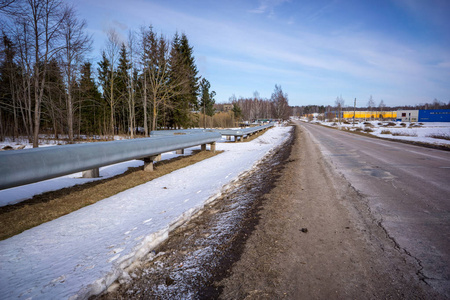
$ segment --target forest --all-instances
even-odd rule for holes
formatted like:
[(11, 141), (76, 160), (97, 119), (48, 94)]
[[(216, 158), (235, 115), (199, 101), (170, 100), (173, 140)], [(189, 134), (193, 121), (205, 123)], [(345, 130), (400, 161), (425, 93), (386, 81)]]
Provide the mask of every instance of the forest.
[(122, 40), (114, 29), (107, 30), (105, 45), (99, 62), (89, 61), (88, 57), (92, 50), (92, 37), (88, 34), (86, 21), (79, 18), (75, 9), (60, 0), (0, 0), (0, 14), (5, 21), (1, 23), (2, 38), (0, 48), (0, 139), (25, 137), (38, 148), (40, 133), (51, 135), (56, 139), (67, 139), (68, 144), (85, 136), (112, 139), (114, 135), (121, 134), (131, 138), (138, 136), (148, 136), (151, 130), (205, 126), (234, 126), (242, 118), (247, 120), (259, 118), (287, 118), (289, 109), (286, 96), (277, 84), (271, 99), (233, 99), (233, 111), (214, 117), (215, 94), (208, 80), (200, 75), (195, 60), (193, 49), (185, 33), (175, 33), (171, 39), (157, 34), (152, 26), (129, 31), (126, 42)]
[(143, 27), (136, 31), (130, 31), (126, 41), (121, 41), (118, 34), (112, 29), (106, 33), (106, 42), (99, 62), (95, 64), (86, 59), (92, 50), (92, 37), (87, 34), (85, 21), (78, 18), (74, 8), (58, 0), (34, 0), (30, 1), (16, 1), (0, 6), (1, 12), (6, 21), (2, 23), (2, 33), (0, 65), (0, 137), (25, 135), (37, 147), (40, 133), (51, 133), (57, 138), (62, 135), (67, 136), (70, 144), (82, 135), (111, 137), (116, 134), (127, 134), (132, 138), (139, 132), (146, 136), (153, 130), (162, 127), (169, 128), (194, 126), (196, 119), (189, 113), (200, 106), (205, 109), (213, 104), (214, 91), (209, 92), (210, 84), (206, 79), (199, 76), (191, 46), (186, 35), (175, 33), (171, 40), (161, 35), (157, 35), (152, 27)]

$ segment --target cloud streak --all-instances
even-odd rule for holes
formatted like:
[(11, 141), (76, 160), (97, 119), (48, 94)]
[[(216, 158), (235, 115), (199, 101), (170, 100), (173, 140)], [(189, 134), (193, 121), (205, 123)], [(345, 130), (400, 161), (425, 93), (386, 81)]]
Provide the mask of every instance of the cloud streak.
[[(214, 85), (237, 87), (245, 91), (259, 89), (258, 87), (243, 87), (241, 83), (244, 74), (253, 78), (252, 82), (272, 80), (269, 89), (276, 83), (287, 86), (293, 90), (286, 90), (294, 100), (304, 98), (301, 85), (295, 86), (294, 82), (301, 82), (303, 86), (317, 86), (318, 81), (325, 88), (318, 89), (314, 98), (312, 91), (308, 91), (309, 99), (313, 101), (332, 100), (343, 91), (349, 91), (349, 97), (365, 97), (369, 95), (387, 95), (384, 99), (387, 104), (404, 101), (425, 101), (435, 97), (448, 102), (449, 88), (442, 85), (443, 78), (450, 78), (450, 58), (447, 49), (438, 43), (432, 45), (418, 41), (406, 41), (376, 28), (371, 29), (366, 26), (353, 26), (362, 20), (336, 27), (331, 30), (323, 30), (318, 26), (311, 28), (308, 22), (312, 20), (318, 22), (326, 15), (333, 15), (339, 8), (335, 1), (328, 2), (321, 6), (308, 11), (309, 21), (305, 23), (299, 18), (287, 12), (282, 7), (290, 8), (295, 3), (283, 0), (260, 1), (254, 9), (240, 10), (237, 6), (234, 15), (211, 14), (200, 9), (195, 13), (181, 9), (175, 5), (161, 4), (139, 0), (134, 0), (126, 3), (119, 2), (113, 7), (109, 1), (97, 3), (99, 9), (120, 11), (120, 15), (112, 14), (112, 19), (131, 28), (138, 29), (140, 25), (153, 25), (155, 29), (170, 37), (177, 31), (185, 32), (194, 48), (194, 54), (201, 58), (201, 70), (205, 70), (214, 90)], [(241, 94), (240, 90), (233, 90), (222, 89), (217, 95), (218, 100), (226, 100), (232, 93)], [(276, 12), (283, 17), (276, 20), (268, 18)], [(214, 80), (228, 80), (224, 84)]]

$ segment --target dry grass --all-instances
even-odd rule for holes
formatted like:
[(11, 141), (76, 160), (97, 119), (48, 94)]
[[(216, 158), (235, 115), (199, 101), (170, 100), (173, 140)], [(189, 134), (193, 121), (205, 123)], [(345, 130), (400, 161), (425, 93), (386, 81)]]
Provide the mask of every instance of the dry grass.
[(426, 136), (428, 137), (435, 138), (435, 139), (439, 139), (450, 140), (450, 135), (445, 133), (439, 133), (435, 134), (431, 134)]
[(101, 200), (126, 190), (190, 165), (211, 157), (221, 152), (202, 151), (190, 156), (182, 156), (167, 161), (163, 161), (156, 163), (153, 172), (147, 172), (143, 171), (143, 167), (135, 168), (130, 168), (126, 173), (107, 179), (76, 186), (35, 196), (31, 199), (15, 205), (0, 207), (0, 240), (3, 240), (31, 228), (75, 211), (85, 206), (93, 204)]
[(408, 133), (406, 132), (393, 132), (392, 135), (395, 136), (403, 136), (416, 137), (418, 136), (417, 133), (413, 132)]

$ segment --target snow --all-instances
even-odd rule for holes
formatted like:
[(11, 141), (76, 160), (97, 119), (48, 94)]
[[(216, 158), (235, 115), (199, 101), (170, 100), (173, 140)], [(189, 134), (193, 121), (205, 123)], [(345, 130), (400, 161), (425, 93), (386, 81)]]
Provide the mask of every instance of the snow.
[[(207, 204), (217, 198), (223, 190), (232, 186), (242, 174), (251, 169), (275, 148), (283, 143), (289, 136), (290, 127), (274, 127), (253, 141), (245, 143), (217, 143), (216, 148), (225, 152), (211, 158), (156, 179), (103, 200), (50, 222), (43, 224), (0, 242), (0, 294), (3, 298), (32, 299), (84, 299), (105, 289), (118, 278), (127, 278), (126, 268), (142, 258), (156, 246), (167, 238), (170, 231), (185, 222)], [(45, 185), (52, 185), (51, 180)], [(21, 188), (26, 190), (28, 185)]]
[[(347, 130), (352, 131), (359, 127), (362, 130), (369, 128), (374, 131), (367, 133), (382, 138), (403, 140), (433, 144), (450, 146), (450, 140), (446, 139), (441, 139), (430, 137), (432, 135), (438, 135), (450, 138), (450, 123), (438, 122), (408, 123), (402, 123), (406, 126), (399, 125), (403, 122), (385, 122), (375, 121), (357, 122), (354, 127), (351, 122), (348, 124), (333, 122), (322, 122), (314, 121), (326, 126), (336, 127), (342, 130)], [(396, 124), (392, 126), (388, 126), (389, 123)], [(386, 134), (387, 131), (391, 132)]]

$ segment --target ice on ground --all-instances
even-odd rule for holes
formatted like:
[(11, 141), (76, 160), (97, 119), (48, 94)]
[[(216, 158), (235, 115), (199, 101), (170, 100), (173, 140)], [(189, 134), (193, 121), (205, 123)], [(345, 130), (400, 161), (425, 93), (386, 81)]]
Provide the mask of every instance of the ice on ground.
[(50, 222), (43, 224), (0, 242), (0, 296), (9, 299), (83, 299), (102, 291), (121, 276), (127, 277), (124, 270), (134, 262), (147, 254), (157, 245), (168, 238), (169, 231), (180, 225), (220, 194), (223, 188), (237, 180), (244, 173), (249, 170), (289, 137), (290, 127), (274, 127), (253, 141), (245, 143), (218, 143), (216, 148), (225, 152), (218, 155), (103, 200)]

